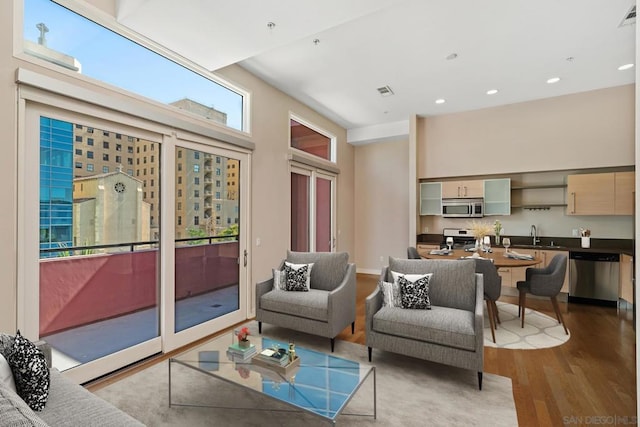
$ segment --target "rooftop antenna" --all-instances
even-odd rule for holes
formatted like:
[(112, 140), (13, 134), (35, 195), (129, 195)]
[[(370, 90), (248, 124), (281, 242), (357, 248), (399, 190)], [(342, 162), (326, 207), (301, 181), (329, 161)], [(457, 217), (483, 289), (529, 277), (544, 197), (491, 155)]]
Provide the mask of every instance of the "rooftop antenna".
[(45, 34), (50, 31), (49, 30), (47, 26), (43, 23), (38, 23), (36, 26), (39, 31), (40, 31), (40, 35), (38, 38), (38, 44), (44, 46), (47, 44)]

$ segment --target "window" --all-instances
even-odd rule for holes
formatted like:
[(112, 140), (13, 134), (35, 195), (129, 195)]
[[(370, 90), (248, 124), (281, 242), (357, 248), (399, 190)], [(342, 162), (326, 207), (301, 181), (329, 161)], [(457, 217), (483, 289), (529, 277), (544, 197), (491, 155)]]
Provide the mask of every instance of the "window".
[(182, 218), (181, 216), (177, 216), (177, 225), (182, 225)]
[(103, 169), (103, 173), (108, 173), (109, 171), (109, 167), (107, 166), (103, 166), (102, 171)]
[(133, 158), (127, 158), (127, 164), (129, 165), (133, 165)]
[(122, 159), (121, 160), (121, 156), (116, 156), (115, 160), (116, 162), (117, 163), (121, 163)]
[(92, 164), (87, 164), (86, 166), (86, 170), (89, 172), (93, 172), (94, 170), (94, 165)]
[(177, 183), (180, 184), (182, 183), (182, 178), (180, 175), (177, 179)]
[(103, 141), (103, 148), (105, 149), (109, 149), (109, 142), (107, 141)]
[(116, 139), (122, 139), (122, 135), (118, 133), (116, 133)]
[(198, 164), (194, 164), (193, 171), (194, 169), (194, 172), (198, 173), (200, 168)]
[(200, 178), (198, 177), (194, 177), (194, 185), (199, 185), (200, 183)]
[(216, 187), (221, 187), (221, 181), (217, 180), (216, 181)]
[(94, 139), (92, 138), (87, 138), (87, 145), (92, 146), (94, 145)]
[(83, 140), (82, 136), (78, 135), (75, 136), (75, 141), (78, 142), (82, 142)]
[(151, 155), (150, 160), (150, 162), (154, 162), (154, 157), (155, 156)]
[(182, 197), (182, 189), (178, 189), (177, 191), (177, 195), (178, 197)]
[(83, 165), (82, 162), (75, 162), (75, 168), (78, 169), (82, 169)]
[[(143, 147), (143, 152), (146, 152), (147, 151), (147, 147), (145, 144)], [(145, 158), (146, 160), (146, 157)]]
[(215, 198), (217, 199), (221, 199), (221, 191), (220, 193), (219, 191), (215, 193)]
[(328, 135), (307, 125), (301, 123), (301, 120), (290, 118), (290, 146), (295, 149), (300, 150), (323, 159), (335, 162), (335, 138)]
[(134, 172), (133, 173), (133, 169), (127, 169), (127, 173), (129, 176), (133, 176)]
[(179, 202), (177, 204), (177, 210), (181, 211), (182, 209), (182, 204), (183, 203)]
[(82, 149), (75, 149), (75, 154), (78, 155), (82, 155)]
[(152, 177), (151, 182), (151, 186), (154, 186), (154, 180)]
[(194, 216), (194, 225), (199, 225), (199, 216)]
[(221, 170), (220, 168), (216, 168), (216, 176), (220, 176), (221, 174)]
[(122, 145), (120, 144), (116, 144), (116, 151), (122, 151)]
[(194, 190), (194, 197), (199, 197), (199, 190)]
[(103, 131), (103, 136), (105, 136), (107, 137), (111, 134), (107, 131)]
[(216, 159), (216, 163), (219, 164), (221, 163), (221, 158), (217, 156)]
[(200, 159), (200, 152), (196, 151), (194, 151), (194, 159)]
[(103, 161), (109, 161), (109, 154), (104, 153), (103, 156)]
[(88, 159), (93, 159), (94, 157), (94, 152), (92, 151), (88, 151), (87, 150), (86, 155)]
[(87, 127), (87, 132), (92, 134), (94, 131), (95, 130), (91, 127)]
[(220, 211), (221, 209), (221, 204), (217, 203), (216, 206), (216, 211)]
[(182, 150), (178, 150), (177, 153), (177, 158), (182, 158)]
[(198, 211), (200, 206), (198, 202), (195, 202), (194, 205), (194, 210), (197, 211)]
[(178, 163), (177, 165), (177, 169), (178, 171), (182, 171), (182, 163)]
[(132, 154), (134, 153), (133, 147), (132, 146), (128, 146), (127, 149), (127, 153)]

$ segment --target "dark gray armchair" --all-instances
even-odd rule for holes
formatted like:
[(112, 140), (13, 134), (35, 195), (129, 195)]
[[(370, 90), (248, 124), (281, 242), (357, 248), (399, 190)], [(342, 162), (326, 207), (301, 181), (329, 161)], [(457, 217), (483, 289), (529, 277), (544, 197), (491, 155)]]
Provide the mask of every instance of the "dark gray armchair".
[(415, 247), (410, 246), (409, 248), (408, 246), (407, 253), (408, 259), (420, 259), (422, 258)]
[(493, 341), (496, 342), (495, 334), (495, 330), (500, 320), (497, 307), (496, 302), (500, 297), (501, 293), (501, 287), (502, 279), (493, 263), (490, 259), (476, 259), (476, 273), (483, 274), (484, 292), (484, 300), (486, 301), (488, 316), (490, 324)]
[(519, 313), (521, 317), (521, 326), (524, 327), (524, 323), (526, 302), (526, 294), (529, 293), (533, 295), (546, 297), (550, 297), (558, 321), (563, 325), (566, 334), (569, 334), (557, 302), (557, 295), (560, 292), (564, 282), (567, 264), (567, 257), (562, 254), (557, 254), (552, 259), (548, 266), (544, 268), (527, 268), (526, 273), (526, 280), (517, 282), (517, 286), (519, 293)]
[[(263, 322), (287, 328), (330, 338), (332, 353), (334, 349), (335, 337), (350, 324), (353, 335), (355, 327), (356, 305), (356, 265), (348, 262), (348, 253), (302, 252), (288, 251), (286, 261), (297, 264), (313, 264), (310, 275), (310, 289), (306, 292), (273, 290), (273, 277), (265, 281), (256, 284), (256, 318), (261, 334)], [(285, 264), (282, 260), (279, 269), (281, 270)]]

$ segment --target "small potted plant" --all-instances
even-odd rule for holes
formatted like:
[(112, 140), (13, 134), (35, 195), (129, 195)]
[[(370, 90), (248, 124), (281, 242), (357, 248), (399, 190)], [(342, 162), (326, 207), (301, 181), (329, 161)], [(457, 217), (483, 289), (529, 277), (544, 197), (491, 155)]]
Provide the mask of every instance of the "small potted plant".
[(248, 338), (250, 334), (250, 333), (247, 327), (244, 327), (237, 331), (236, 330), (236, 335), (238, 339), (238, 343), (239, 347), (243, 348), (247, 348), (250, 347), (250, 342)]

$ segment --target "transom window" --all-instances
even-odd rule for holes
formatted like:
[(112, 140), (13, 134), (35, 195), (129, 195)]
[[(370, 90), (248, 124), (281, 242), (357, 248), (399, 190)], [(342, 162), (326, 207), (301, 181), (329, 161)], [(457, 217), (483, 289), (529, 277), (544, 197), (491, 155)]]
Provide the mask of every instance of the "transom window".
[(335, 162), (335, 137), (330, 136), (318, 130), (311, 127), (311, 125), (303, 124), (301, 119), (296, 118), (290, 118), (290, 144), (292, 148), (303, 151), (307, 153), (329, 161)]

